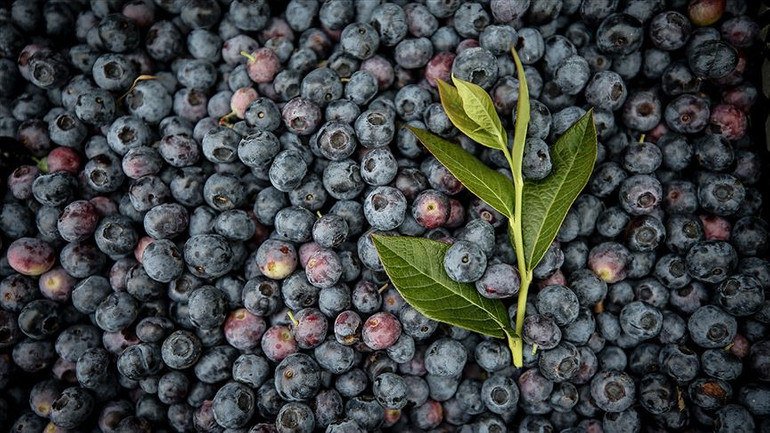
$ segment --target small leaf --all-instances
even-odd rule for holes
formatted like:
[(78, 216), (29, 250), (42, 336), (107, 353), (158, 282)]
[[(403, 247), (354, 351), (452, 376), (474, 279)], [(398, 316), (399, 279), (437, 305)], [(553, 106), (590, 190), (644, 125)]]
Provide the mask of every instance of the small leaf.
[(519, 87), (519, 97), (517, 105), (512, 154), (512, 170), (516, 179), (523, 180), (522, 169), (523, 156), (527, 133), (528, 124), (530, 120), (530, 107), (528, 87), (523, 67), (515, 50), (512, 45), (511, 50), (517, 68)]
[(592, 109), (590, 110), (565, 132), (551, 148), (551, 156), (553, 167), (551, 174), (541, 181), (526, 181), (523, 193), (522, 208), (522, 231), (525, 262), (529, 270), (534, 269), (552, 243), (569, 209), (589, 180), (596, 160), (597, 152), (597, 138)]
[(513, 336), (514, 332), (510, 327), (506, 309), (502, 301), (483, 298), (471, 284), (454, 282), (444, 271), (443, 258), (450, 245), (423, 238), (396, 237), (373, 235), (372, 239), (389, 278), (403, 298), (414, 308), (428, 318), (492, 337), (504, 339)]
[(514, 188), (510, 180), (504, 175), (488, 167), (474, 156), (459, 146), (434, 135), (427, 131), (409, 126), (406, 126), (445, 167), (470, 191), (503, 215), (510, 218), (513, 214)]
[[(484, 89), (474, 84), (453, 77), (456, 89), (445, 83), (443, 95), (440, 90), (443, 104), (452, 110), (455, 118), (449, 117), (457, 128), (473, 140), (487, 147), (495, 149), (500, 149), (507, 144), (506, 132), (503, 128), (490, 97)], [(456, 115), (459, 100), (462, 116)], [(448, 95), (447, 103), (444, 104), (444, 94)]]
[(480, 143), (496, 143), (496, 138), (491, 134), (480, 128), (478, 124), (465, 113), (462, 100), (456, 88), (437, 78), (438, 88), (442, 106), (453, 125), (473, 140)]

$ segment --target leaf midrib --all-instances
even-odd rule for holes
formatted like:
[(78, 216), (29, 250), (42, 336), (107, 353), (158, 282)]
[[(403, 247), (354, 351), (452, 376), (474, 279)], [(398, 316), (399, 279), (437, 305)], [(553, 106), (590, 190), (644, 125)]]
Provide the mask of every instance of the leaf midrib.
[[(473, 171), (468, 169), (464, 170), (479, 183), (486, 185), (489, 183), (486, 182)], [(506, 200), (498, 194), (498, 188), (487, 188), (492, 192), (494, 197), (497, 198), (500, 203), (506, 204)], [(513, 206), (506, 206), (504, 215), (508, 216), (513, 214)], [(453, 160), (457, 165), (462, 166), (459, 161), (447, 153), (447, 157)], [(428, 149), (435, 157), (435, 153), (429, 148)], [(447, 167), (451, 172), (452, 170)], [(469, 186), (468, 189), (472, 189)], [(497, 179), (495, 182), (497, 183)], [(475, 185), (473, 188), (475, 189)]]
[[(547, 216), (553, 214), (553, 205), (556, 201), (555, 199), (566, 183), (569, 172), (566, 172), (560, 177), (558, 187), (553, 189), (554, 193), (550, 194), (549, 201), (542, 200), (538, 200), (534, 203), (541, 209), (545, 209), (544, 216), (535, 227), (537, 227), (535, 240), (537, 239), (536, 245), (533, 246), (526, 251), (527, 255), (527, 263), (532, 263), (532, 259), (537, 246), (540, 242), (543, 231), (550, 219)], [(578, 148), (571, 152), (566, 152), (568, 158), (562, 158), (570, 163), (563, 166), (573, 168), (580, 154), (580, 145)], [(590, 128), (587, 124), (583, 129), (580, 139), (573, 142), (577, 143), (583, 143)], [(577, 196), (567, 205), (570, 206), (576, 200)], [(580, 191), (585, 187), (586, 182), (577, 190)], [(560, 155), (564, 155), (565, 152), (558, 148)], [(543, 198), (543, 195), (538, 196)], [(546, 202), (548, 205), (544, 206)]]

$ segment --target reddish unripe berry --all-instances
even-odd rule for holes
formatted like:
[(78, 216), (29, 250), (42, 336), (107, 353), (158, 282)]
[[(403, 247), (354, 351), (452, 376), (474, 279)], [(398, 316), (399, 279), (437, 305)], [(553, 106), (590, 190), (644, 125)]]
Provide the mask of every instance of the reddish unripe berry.
[(138, 242), (134, 250), (134, 256), (139, 263), (142, 263), (142, 257), (145, 250), (151, 243), (156, 240), (149, 236), (143, 236)]
[(708, 26), (713, 24), (721, 18), (726, 8), (726, 0), (692, 0), (688, 7), (688, 14), (692, 23), (698, 26)]
[(614, 242), (603, 242), (590, 250), (588, 260), (588, 266), (599, 278), (608, 283), (615, 283), (625, 278), (627, 268), (631, 260), (631, 256), (628, 250), (621, 244)]
[(308, 242), (301, 245), (298, 251), (300, 265), (305, 268), (311, 256), (316, 253), (325, 249), (315, 242)]
[(256, 50), (250, 54), (246, 53), (244, 54), (248, 59), (246, 67), (248, 75), (253, 82), (258, 83), (270, 83), (276, 75), (281, 71), (281, 61), (272, 49), (263, 47)]
[(397, 409), (385, 409), (385, 416), (384, 420), (383, 427), (390, 427), (396, 424), (400, 420), (401, 416), (401, 410)]
[(24, 237), (16, 240), (10, 244), (6, 253), (9, 265), (16, 271), (21, 274), (31, 276), (37, 276), (46, 272), (51, 269), (56, 261), (57, 254), (55, 249), (50, 245), (41, 239)]
[(305, 269), (306, 275), (309, 282), (316, 287), (325, 288), (331, 287), (339, 281), (343, 271), (341, 261), (339, 257), (333, 250), (327, 249), (323, 249), (310, 256), (306, 264)]
[(501, 226), (506, 221), (503, 215), (483, 201), (477, 198), (473, 198), (471, 204), (470, 212), (472, 220), (474, 216), (485, 220), (491, 224), (496, 228)]
[(102, 343), (105, 349), (114, 355), (118, 355), (124, 351), (127, 347), (139, 344), (140, 341), (133, 331), (131, 327), (115, 332), (104, 332), (102, 335)]
[(427, 402), (420, 406), (412, 409), (411, 414), (412, 422), (419, 427), (427, 430), (438, 427), (443, 420), (443, 406), (438, 402), (430, 398)]
[(327, 333), (328, 323), (326, 318), (321, 311), (315, 308), (304, 308), (296, 313), (292, 322), (292, 334), (298, 346), (302, 349), (308, 349), (313, 348), (321, 344), (324, 340)]
[(62, 302), (68, 300), (77, 280), (71, 276), (61, 267), (56, 267), (41, 275), (39, 279), (39, 288), (42, 295), (51, 300)]
[(723, 217), (708, 215), (700, 215), (699, 217), (702, 223), (704, 233), (706, 240), (712, 240), (729, 241), (731, 232), (731, 225), (729, 221)]
[(367, 346), (374, 350), (380, 350), (392, 346), (398, 339), (401, 333), (401, 324), (395, 316), (389, 313), (384, 312), (380, 312), (369, 317), (364, 324), (362, 331), (362, 340)]
[(47, 168), (49, 173), (60, 171), (64, 171), (75, 174), (82, 168), (82, 159), (75, 150), (69, 147), (60, 146), (54, 149), (49, 153), (46, 159)]
[(444, 226), (448, 228), (456, 228), (465, 225), (465, 208), (462, 203), (458, 200), (451, 198), (449, 200), (450, 210), (448, 219)]
[(456, 56), (454, 53), (447, 52), (443, 52), (434, 56), (427, 64), (425, 68), (425, 77), (429, 84), (434, 87), (438, 86), (437, 80), (441, 80), (448, 83), (451, 78), (451, 72), (453, 63)]
[(450, 205), (448, 197), (444, 194), (435, 190), (425, 190), (419, 194), (415, 199), (412, 206), (413, 218), (422, 226), (428, 229), (440, 227), (447, 223), (450, 213)]
[(760, 26), (755, 20), (745, 16), (736, 16), (724, 22), (721, 27), (722, 38), (735, 47), (745, 48), (750, 47), (759, 36), (760, 32)]
[(646, 135), (645, 141), (649, 142), (656, 143), (658, 139), (667, 133), (669, 129), (665, 121), (663, 121), (660, 123), (650, 131)]
[(735, 106), (727, 104), (719, 104), (712, 108), (710, 119), (711, 129), (712, 132), (722, 134), (727, 140), (737, 140), (744, 137), (748, 128), (748, 120), (746, 114)]
[[(51, 368), (53, 378), (63, 383), (78, 384), (76, 373), (76, 362), (68, 361), (62, 358), (58, 358)], [(64, 432), (71, 431), (69, 430), (64, 430)]]
[(267, 358), (274, 362), (279, 362), (289, 355), (298, 351), (297, 343), (292, 335), (291, 329), (285, 325), (276, 325), (269, 328), (263, 335), (261, 341), (261, 347), (263, 352)]
[(286, 278), (296, 269), (298, 260), (296, 252), (293, 246), (289, 243), (276, 240), (267, 240), (258, 248), (256, 257), (257, 263), (262, 274), (270, 278), (278, 280)]
[(152, 2), (139, 0), (141, 1), (132, 1), (126, 4), (125, 5), (122, 10), (122, 14), (136, 23), (140, 27), (149, 27), (155, 22), (155, 4)]
[(232, 111), (239, 119), (243, 119), (245, 111), (251, 103), (259, 97), (259, 95), (255, 89), (249, 87), (247, 88), (240, 88), (235, 91), (231, 97), (230, 106)]
[(752, 84), (747, 82), (726, 90), (722, 94), (722, 98), (724, 103), (732, 105), (736, 107), (745, 113), (749, 113), (751, 109), (758, 97), (758, 89)]
[(736, 335), (730, 345), (729, 349), (732, 354), (741, 359), (749, 355), (751, 347), (751, 343), (741, 334), (736, 334)]
[(117, 203), (113, 200), (107, 197), (101, 196), (97, 196), (90, 199), (89, 202), (94, 206), (96, 211), (99, 215), (103, 217), (117, 214), (119, 210)]
[(479, 41), (476, 39), (465, 39), (459, 43), (455, 51), (458, 55), (467, 49), (477, 47), (481, 46), (480, 45)]
[(375, 55), (363, 61), (360, 66), (360, 70), (369, 72), (374, 76), (377, 81), (379, 90), (384, 90), (391, 86), (395, 80), (395, 72), (391, 63), (383, 57), (379, 55)]
[(544, 280), (539, 280), (537, 284), (539, 289), (545, 288), (550, 285), (561, 285), (566, 286), (568, 281), (560, 269), (559, 268), (556, 272)]
[(32, 184), (37, 176), (41, 174), (41, 172), (36, 166), (28, 165), (23, 165), (16, 168), (8, 177), (7, 183), (9, 190), (14, 197), (20, 200), (26, 200), (32, 197)]
[(90, 201), (82, 200), (77, 200), (67, 205), (63, 210), (57, 222), (57, 229), (62, 238), (68, 242), (80, 242), (85, 240), (93, 234), (98, 225), (100, 216), (96, 208)]
[(242, 351), (251, 351), (257, 348), (260, 344), (260, 340), (266, 329), (266, 321), (261, 317), (253, 314), (244, 308), (240, 308), (231, 312), (224, 323), (224, 332), (225, 338), (230, 345)]
[(295, 36), (294, 32), (288, 24), (283, 18), (275, 17), (271, 18), (266, 27), (261, 30), (259, 36), (260, 40), (264, 42), (274, 38), (281, 37), (293, 42), (295, 40)]

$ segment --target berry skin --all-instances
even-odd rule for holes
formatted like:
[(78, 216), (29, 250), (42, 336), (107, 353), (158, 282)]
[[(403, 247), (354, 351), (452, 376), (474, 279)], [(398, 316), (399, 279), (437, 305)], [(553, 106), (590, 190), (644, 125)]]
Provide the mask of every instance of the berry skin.
[(406, 406), (407, 402), (408, 388), (406, 383), (402, 377), (393, 373), (386, 372), (379, 375), (373, 380), (373, 393), (378, 402), (387, 409), (396, 410), (401, 409)]
[(10, 244), (6, 253), (9, 265), (17, 272), (24, 275), (33, 276), (38, 276), (50, 270), (53, 266), (56, 260), (56, 255), (54, 249), (47, 243), (41, 240), (33, 238), (21, 238), (14, 241)]
[(256, 260), (262, 274), (269, 278), (279, 280), (286, 278), (296, 269), (297, 263), (297, 255), (293, 246), (288, 243), (276, 240), (267, 240), (258, 248), (257, 253)]
[(480, 279), (475, 282), (476, 290), (483, 296), (492, 299), (502, 299), (509, 298), (516, 295), (520, 289), (520, 278), (517, 271), (513, 266), (503, 263), (496, 263), (488, 266)]
[(255, 408), (255, 395), (251, 388), (243, 384), (235, 382), (230, 382), (218, 390), (213, 400), (213, 417), (220, 426), (227, 428), (240, 428), (245, 426), (249, 421), (253, 415)]
[(300, 349), (308, 349), (316, 347), (324, 341), (327, 331), (327, 320), (320, 310), (313, 308), (306, 308), (297, 312), (294, 316), (292, 330), (292, 334)]
[(469, 283), (475, 282), (482, 277), (487, 266), (487, 258), (483, 251), (474, 243), (467, 241), (456, 241), (447, 251), (444, 258), (444, 268), (451, 279), (458, 282)]
[(275, 387), (279, 394), (284, 400), (291, 401), (301, 401), (306, 400), (314, 396), (317, 392), (320, 385), (320, 369), (317, 363), (308, 355), (300, 353), (297, 353), (286, 356), (277, 366), (275, 372)]
[(627, 212), (633, 215), (641, 215), (653, 212), (662, 199), (663, 193), (661, 183), (656, 179), (649, 175), (635, 175), (627, 178), (621, 183), (618, 194), (621, 207)]
[(361, 337), (361, 330), (363, 322), (360, 316), (356, 312), (347, 310), (338, 314), (334, 322), (333, 330), (334, 330), (335, 339), (340, 343), (344, 345), (353, 345), (359, 342)]
[(275, 362), (279, 362), (291, 354), (299, 351), (297, 343), (294, 339), (290, 327), (285, 325), (276, 325), (267, 329), (261, 339), (261, 348), (267, 358)]
[(401, 325), (397, 318), (390, 313), (380, 312), (369, 317), (364, 323), (362, 330), (362, 340), (370, 349), (377, 350), (385, 349), (393, 345), (398, 339), (401, 333)]
[(642, 301), (636, 301), (628, 304), (622, 309), (619, 316), (620, 322), (624, 332), (633, 337), (642, 340), (651, 338), (655, 336), (660, 332), (663, 321), (662, 313), (656, 308)]
[(421, 192), (415, 197), (412, 206), (412, 215), (419, 224), (427, 229), (431, 229), (443, 226), (448, 220), (450, 213), (450, 209), (448, 197), (439, 191), (429, 189)]
[(240, 308), (231, 312), (224, 323), (224, 334), (225, 338), (230, 345), (240, 350), (245, 351), (253, 350), (258, 347), (262, 336), (266, 329), (266, 324), (263, 318), (255, 315), (244, 308)]
[(332, 250), (321, 249), (310, 256), (305, 266), (305, 271), (309, 282), (313, 285), (320, 288), (328, 288), (334, 286), (339, 280), (342, 274), (342, 263), (338, 255)]
[(588, 266), (601, 280), (607, 283), (615, 283), (620, 281), (625, 278), (626, 274), (631, 258), (630, 254), (626, 247), (618, 243), (612, 242), (605, 242), (591, 249), (588, 259)]
[(630, 407), (634, 400), (636, 388), (634, 383), (630, 376), (623, 372), (612, 370), (599, 372), (592, 380), (590, 387), (592, 397), (598, 407), (607, 412), (622, 412)]
[(534, 345), (536, 344), (539, 349), (547, 350), (555, 348), (561, 340), (562, 333), (551, 314), (533, 314), (525, 318), (524, 325), (522, 333), (522, 337), (527, 344)]

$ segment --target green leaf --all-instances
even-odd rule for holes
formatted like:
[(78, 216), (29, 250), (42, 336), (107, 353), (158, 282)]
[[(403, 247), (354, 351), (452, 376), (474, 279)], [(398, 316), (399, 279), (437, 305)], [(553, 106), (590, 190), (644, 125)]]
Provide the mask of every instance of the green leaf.
[(438, 88), (442, 106), (453, 125), (473, 140), (480, 143), (496, 143), (496, 138), (488, 132), (480, 128), (478, 124), (466, 114), (463, 106), (463, 102), (456, 88), (441, 80), (437, 79)]
[(522, 234), (524, 242), (524, 257), (528, 270), (534, 269), (552, 243), (569, 209), (589, 180), (596, 160), (597, 152), (597, 139), (593, 111), (589, 111), (564, 133), (550, 149), (553, 168), (551, 174), (541, 181), (525, 181), (522, 204)]
[(488, 167), (474, 156), (459, 146), (421, 129), (407, 126), (436, 158), (444, 166), (471, 192), (505, 216), (510, 218), (514, 211), (514, 188), (510, 180), (504, 175)]
[[(452, 116), (450, 119), (456, 127), (470, 138), (484, 146), (499, 150), (507, 145), (507, 136), (490, 97), (484, 89), (472, 83), (453, 77), (453, 82), (457, 88), (453, 88), (445, 83), (443, 95), (439, 87), (443, 105), (450, 107), (458, 123)], [(462, 116), (457, 116), (458, 100), (461, 108)], [(447, 103), (444, 105), (444, 94), (447, 94)]]
[(530, 120), (530, 107), (528, 87), (523, 67), (517, 54), (515, 49), (512, 45), (511, 50), (515, 64), (517, 69), (519, 85), (519, 97), (517, 105), (512, 154), (512, 170), (516, 179), (520, 181), (523, 179), (522, 170), (522, 166), (523, 156), (527, 133), (528, 124)]
[(449, 324), (492, 337), (499, 338), (513, 337), (514, 332), (510, 326), (506, 309), (502, 301), (485, 298), (479, 294), (472, 284), (458, 283), (450, 279), (444, 270), (443, 261), (449, 245), (423, 238), (380, 236), (373, 234), (372, 239), (389, 278), (401, 295), (411, 306), (424, 315), (434, 320)]

